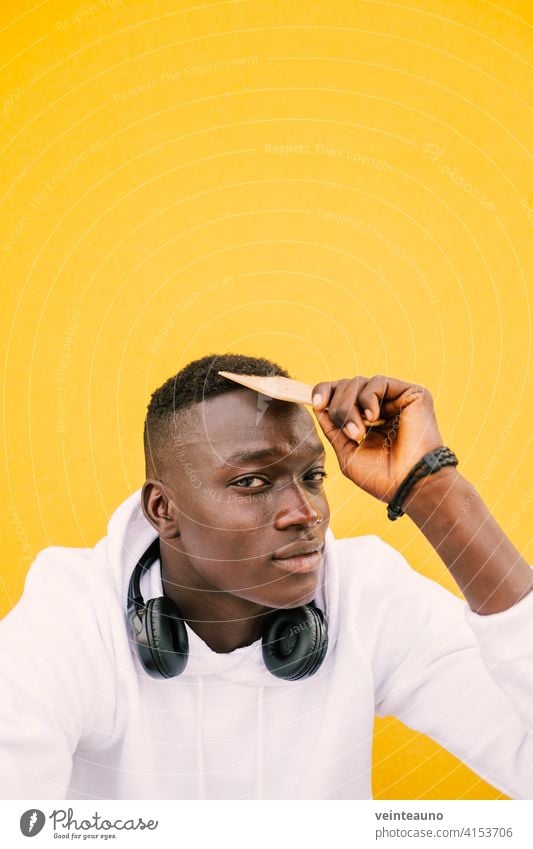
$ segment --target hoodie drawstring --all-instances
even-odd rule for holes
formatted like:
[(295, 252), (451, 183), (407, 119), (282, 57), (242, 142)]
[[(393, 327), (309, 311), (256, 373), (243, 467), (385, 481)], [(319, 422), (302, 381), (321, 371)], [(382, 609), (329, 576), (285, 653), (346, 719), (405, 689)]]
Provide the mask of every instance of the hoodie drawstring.
[(256, 773), (257, 795), (257, 799), (262, 799), (263, 793), (263, 702), (264, 686), (259, 686), (257, 693), (257, 732), (258, 736), (257, 753)]
[[(196, 712), (195, 745), (197, 757), (197, 797), (202, 800), (206, 799), (205, 788), (205, 770), (203, 737), (202, 733), (203, 719), (203, 676), (198, 677), (198, 695)], [(260, 686), (257, 690), (257, 744), (256, 777), (257, 799), (263, 799), (263, 759), (264, 755), (263, 748), (263, 708), (264, 686)]]
[(198, 701), (196, 713), (196, 732), (195, 736), (197, 759), (197, 769), (198, 799), (202, 800), (206, 798), (205, 793), (205, 774), (204, 751), (202, 730), (203, 722), (203, 678), (200, 674), (198, 678)]

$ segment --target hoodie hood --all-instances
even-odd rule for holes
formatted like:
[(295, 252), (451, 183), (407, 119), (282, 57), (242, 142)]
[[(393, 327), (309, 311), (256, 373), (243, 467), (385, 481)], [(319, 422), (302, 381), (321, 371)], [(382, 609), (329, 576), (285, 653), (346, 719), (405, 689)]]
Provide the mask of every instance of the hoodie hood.
[[(189, 657), (186, 667), (180, 677), (187, 678), (210, 675), (215, 675), (236, 683), (266, 686), (295, 686), (295, 682), (278, 678), (267, 670), (263, 661), (261, 639), (228, 653), (215, 653), (185, 622), (189, 641)], [(143, 514), (140, 501), (140, 489), (119, 506), (109, 521), (107, 541), (109, 562), (113, 572), (114, 581), (122, 591), (124, 618), (126, 624), (127, 591), (131, 575), (139, 559), (157, 535)], [(338, 623), (337, 619), (339, 584), (333, 533), (329, 529), (326, 533), (325, 555), (322, 563), (315, 603), (324, 613), (328, 629), (328, 648), (325, 660), (334, 649), (337, 637)], [(160, 561), (156, 561), (141, 580), (141, 591), (145, 601), (163, 595)]]

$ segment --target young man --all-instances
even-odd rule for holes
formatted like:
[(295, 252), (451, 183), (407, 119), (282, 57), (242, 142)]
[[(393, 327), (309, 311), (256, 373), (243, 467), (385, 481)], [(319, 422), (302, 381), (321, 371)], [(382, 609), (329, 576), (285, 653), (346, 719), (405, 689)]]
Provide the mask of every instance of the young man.
[(218, 371), (289, 375), (270, 361), (234, 355), (212, 356), (193, 362), (153, 394), (145, 423), (146, 481), (111, 517), (107, 536), (92, 549), (45, 549), (30, 570), (22, 599), (0, 625), (0, 665), (4, 687), (0, 708), (0, 794), (7, 798), (354, 799), (371, 797), (371, 750), (374, 713), (393, 715), (441, 743), (504, 793), (519, 798), (533, 798), (533, 573), (486, 509), (475, 489), (457, 472), (455, 456), (443, 447), (429, 392), (418, 386), (382, 376), (320, 383), (314, 389), (314, 411), (323, 432), (334, 448), (341, 470), (356, 485), (387, 504), (392, 519), (405, 512), (435, 547), (460, 587), (469, 606), (411, 569), (400, 555), (374, 535), (336, 541), (328, 529), (329, 509), (324, 489), (324, 451), (310, 412), (300, 405), (265, 398), (218, 375)]

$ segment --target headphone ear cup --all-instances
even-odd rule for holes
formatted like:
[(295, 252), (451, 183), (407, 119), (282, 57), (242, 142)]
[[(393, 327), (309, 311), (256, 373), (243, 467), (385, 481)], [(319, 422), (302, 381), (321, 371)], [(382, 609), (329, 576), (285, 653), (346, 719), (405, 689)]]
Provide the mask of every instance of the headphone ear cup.
[(327, 628), (322, 611), (310, 604), (299, 608), (276, 611), (268, 619), (262, 636), (262, 649), (264, 662), (269, 671), (277, 677), (292, 680), (297, 680), (311, 676), (318, 670), (326, 655), (328, 643)]
[(140, 658), (147, 672), (153, 677), (173, 678), (182, 673), (187, 663), (189, 648), (188, 638), (186, 628), (177, 606), (168, 598), (162, 596), (148, 601), (145, 606), (144, 626), (143, 631), (144, 641), (138, 640)]

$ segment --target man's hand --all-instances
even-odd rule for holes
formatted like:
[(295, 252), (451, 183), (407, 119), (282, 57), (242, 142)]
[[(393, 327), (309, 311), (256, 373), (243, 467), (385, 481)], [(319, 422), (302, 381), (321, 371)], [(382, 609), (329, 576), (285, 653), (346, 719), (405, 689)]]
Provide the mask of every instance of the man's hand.
[[(420, 386), (381, 376), (368, 379), (364, 377), (320, 383), (313, 388), (313, 396), (320, 395), (320, 400), (313, 403), (314, 410), (324, 434), (334, 447), (342, 472), (356, 484), (379, 499), (388, 502), (411, 469), (424, 455), (444, 444), (436, 421), (431, 394)], [(481, 614), (496, 613), (511, 607), (533, 590), (533, 572), (493, 518), (474, 487), (453, 467), (448, 467), (415, 483), (404, 500), (403, 509), (421, 530), (445, 563), (472, 609)], [(384, 424), (367, 429), (365, 423), (371, 424), (379, 418), (386, 420)]]
[[(313, 389), (313, 408), (322, 430), (334, 448), (343, 474), (364, 490), (382, 501), (389, 502), (399, 486), (415, 464), (427, 453), (443, 444), (435, 416), (431, 394), (422, 386), (379, 375), (369, 379), (361, 376), (329, 382), (318, 383)], [(366, 428), (379, 419), (386, 419), (384, 424)]]

